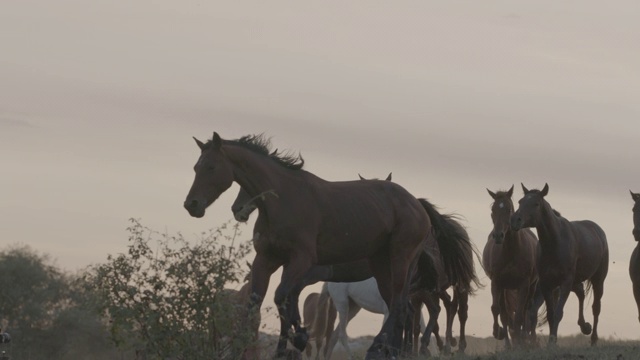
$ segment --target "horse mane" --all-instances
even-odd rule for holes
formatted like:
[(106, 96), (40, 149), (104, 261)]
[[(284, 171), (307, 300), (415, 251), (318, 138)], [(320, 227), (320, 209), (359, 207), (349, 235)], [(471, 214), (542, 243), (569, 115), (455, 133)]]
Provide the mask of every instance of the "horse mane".
[[(559, 216), (557, 217), (562, 217), (561, 213), (558, 211), (552, 208), (549, 203), (549, 206), (551, 209), (554, 215)], [(540, 194), (541, 191), (536, 189), (531, 189), (533, 190), (529, 190), (529, 193), (533, 193)], [(543, 199), (544, 201), (544, 198)]]
[[(296, 155), (288, 151), (278, 151), (278, 149), (271, 151), (271, 139), (262, 134), (247, 135), (235, 140), (223, 140), (224, 144), (236, 145), (258, 154), (266, 156), (277, 162), (280, 165), (292, 170), (299, 170), (303, 168), (304, 164), (304, 160), (299, 153)], [(213, 142), (210, 139), (204, 146), (208, 146)]]

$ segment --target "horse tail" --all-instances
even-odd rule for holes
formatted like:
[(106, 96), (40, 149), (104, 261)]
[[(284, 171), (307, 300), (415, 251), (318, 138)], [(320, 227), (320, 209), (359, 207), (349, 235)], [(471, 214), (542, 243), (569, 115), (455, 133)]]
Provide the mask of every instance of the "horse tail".
[[(441, 254), (445, 271), (452, 285), (456, 285), (470, 293), (473, 294), (477, 288), (481, 288), (483, 286), (480, 282), (475, 271), (473, 258), (474, 254), (479, 259), (478, 251), (470, 241), (468, 234), (464, 228), (457, 220), (456, 216), (449, 214), (440, 214), (435, 206), (425, 199), (418, 199), (427, 213), (431, 221), (433, 232)], [(471, 284), (473, 281), (475, 289)]]

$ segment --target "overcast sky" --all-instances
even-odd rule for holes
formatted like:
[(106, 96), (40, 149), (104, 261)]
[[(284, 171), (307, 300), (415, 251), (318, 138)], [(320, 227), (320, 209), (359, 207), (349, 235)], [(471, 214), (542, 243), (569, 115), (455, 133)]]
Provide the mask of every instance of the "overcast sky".
[[(198, 151), (190, 136), (209, 139), (215, 129), (224, 139), (263, 132), (272, 137), (274, 147), (302, 152), (308, 170), (330, 181), (387, 175), (419, 197), (427, 197), (445, 212), (463, 214), (470, 235), (481, 252), (491, 228), (489, 188), (494, 191), (516, 185), (515, 200), (521, 196), (520, 182), (533, 189), (550, 184), (549, 202), (570, 220), (591, 219), (600, 224), (608, 235), (612, 263), (606, 283), (600, 326), (600, 337), (637, 338), (639, 326), (627, 268), (633, 246), (630, 190), (639, 191), (640, 75), (640, 3), (626, 0), (607, 5), (599, 1), (536, 1), (523, 4), (510, 1), (384, 2), (287, 2), (127, 1), (35, 0), (3, 3), (0, 19), (0, 247), (20, 243), (51, 255), (61, 267), (73, 271), (105, 260), (107, 255), (127, 250), (126, 219), (135, 216), (154, 229), (193, 235), (229, 220), (236, 184), (210, 208), (205, 219), (192, 219), (181, 206), (191, 184)], [(487, 287), (471, 300), (467, 334), (490, 336), (490, 293)], [(380, 327), (381, 317), (361, 314), (349, 328), (350, 335), (369, 334)], [(578, 333), (576, 296), (570, 295), (560, 334)], [(269, 305), (278, 279), (275, 275), (269, 290)], [(593, 322), (588, 298), (587, 321)], [(249, 239), (252, 223), (243, 230)]]

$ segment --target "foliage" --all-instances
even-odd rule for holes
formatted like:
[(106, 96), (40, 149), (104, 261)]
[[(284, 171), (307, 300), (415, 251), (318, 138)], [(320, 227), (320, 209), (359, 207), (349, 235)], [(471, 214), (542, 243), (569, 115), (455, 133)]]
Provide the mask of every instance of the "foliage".
[(128, 253), (108, 257), (106, 263), (95, 267), (87, 273), (84, 280), (101, 299), (99, 306), (103, 314), (108, 318), (111, 337), (119, 347), (135, 349), (143, 352), (147, 358), (198, 359), (222, 358), (233, 353), (229, 347), (238, 346), (247, 346), (247, 341), (219, 341), (219, 334), (231, 327), (230, 319), (222, 320), (220, 314), (229, 314), (232, 310), (223, 306), (240, 306), (236, 303), (226, 305), (221, 302), (224, 286), (231, 282), (237, 282), (243, 278), (242, 264), (251, 247), (250, 242), (236, 244), (236, 238), (241, 234), (237, 224), (230, 227), (226, 224), (217, 229), (202, 233), (199, 239), (192, 244), (180, 234), (173, 236), (158, 233), (145, 227), (138, 220), (130, 219)]
[(85, 350), (84, 354), (97, 354), (92, 359), (102, 359), (101, 355), (111, 358), (116, 354), (115, 348), (105, 340), (107, 333), (98, 316), (86, 306), (86, 296), (74, 286), (76, 279), (55, 267), (48, 256), (39, 254), (26, 246), (12, 246), (0, 253), (0, 319), (4, 330), (11, 334), (12, 342), (1, 347), (13, 358), (26, 359), (58, 359), (79, 358), (79, 351)]

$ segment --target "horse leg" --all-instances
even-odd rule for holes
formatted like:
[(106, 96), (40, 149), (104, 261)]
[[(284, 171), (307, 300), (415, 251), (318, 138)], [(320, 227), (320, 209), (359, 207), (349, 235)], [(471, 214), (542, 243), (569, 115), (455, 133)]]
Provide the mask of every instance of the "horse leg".
[[(248, 305), (248, 316), (245, 320), (248, 325), (244, 328), (252, 330), (250, 331), (255, 338), (249, 342), (257, 341), (257, 339), (260, 323), (260, 309), (269, 284), (270, 278), (274, 271), (282, 265), (282, 261), (265, 256), (263, 253), (257, 253), (252, 264), (251, 271), (251, 293)], [(245, 351), (242, 357), (244, 359), (254, 359), (257, 354), (251, 354)]]
[(464, 353), (467, 346), (465, 329), (466, 327), (466, 322), (468, 318), (468, 303), (469, 293), (465, 290), (461, 290), (456, 287), (454, 291), (456, 291), (459, 296), (458, 316), (460, 325), (459, 346), (458, 345), (459, 352)]
[[(327, 319), (327, 323), (325, 332), (324, 336), (328, 345), (329, 340), (334, 332), (335, 326), (335, 322), (337, 318), (337, 311), (330, 297), (327, 301), (328, 310)], [(328, 346), (325, 346), (324, 353), (325, 359), (328, 359), (327, 354)]]
[[(434, 323), (433, 329), (433, 333), (436, 340), (436, 344), (439, 352), (443, 353), (445, 344), (439, 333), (440, 328), (437, 318)], [(447, 314), (451, 311), (452, 303), (452, 298), (447, 292), (443, 290), (438, 293), (438, 297), (442, 302), (444, 307)]]
[(346, 290), (344, 291), (340, 291), (330, 292), (332, 300), (336, 308), (338, 315), (338, 324), (335, 331), (332, 334), (328, 342), (325, 352), (325, 358), (329, 360), (339, 339), (349, 354), (350, 352), (348, 341), (343, 341), (343, 337), (346, 337), (346, 327), (349, 321), (349, 314), (351, 310), (350, 303)]
[(579, 303), (578, 325), (579, 325), (582, 333), (586, 335), (590, 335), (592, 331), (592, 325), (585, 321), (583, 308), (584, 309), (585, 292), (584, 288), (583, 283), (578, 283), (573, 286), (572, 290), (576, 295), (578, 299)]
[(425, 327), (424, 332), (420, 341), (420, 347), (419, 351), (420, 355), (430, 356), (430, 352), (428, 348), (432, 334), (437, 325), (437, 320), (441, 309), (437, 295), (432, 292), (424, 294), (423, 301), (427, 308), (429, 315), (429, 319)]
[(302, 352), (305, 348), (309, 339), (309, 335), (306, 328), (302, 326), (300, 313), (299, 310), (299, 295), (306, 286), (305, 282), (300, 282), (295, 285), (291, 292), (287, 297), (286, 303), (288, 307), (290, 323), (293, 325), (295, 332), (293, 336), (292, 342), (295, 348)]
[(501, 327), (499, 323), (498, 318), (501, 314), (501, 308), (502, 298), (504, 295), (504, 291), (499, 288), (496, 281), (491, 281), (491, 287), (492, 301), (491, 310), (493, 317), (493, 337), (498, 340), (504, 339), (504, 333), (506, 333)]
[(297, 313), (299, 317), (299, 310), (291, 310), (291, 307), (298, 307), (298, 303), (286, 303), (295, 286), (301, 282), (304, 275), (311, 267), (309, 259), (305, 254), (298, 253), (290, 255), (290, 262), (284, 266), (280, 283), (276, 290), (274, 299), (280, 318), (280, 323), (281, 327), (280, 336), (277, 346), (277, 356), (286, 356), (286, 349), (288, 338), (288, 332), (292, 324), (291, 314)]
[[(402, 344), (402, 335), (406, 319), (408, 296), (408, 279), (409, 269), (412, 264), (416, 254), (412, 254), (413, 256), (409, 257), (410, 254), (404, 253), (405, 249), (398, 248), (393, 248), (388, 254), (386, 251), (377, 257), (384, 264), (380, 270), (376, 269), (374, 275), (382, 295), (388, 305), (389, 312), (389, 316), (384, 323), (381, 330), (378, 335), (374, 338), (374, 342), (367, 352), (367, 358), (392, 357), (397, 357)], [(407, 263), (406, 258), (412, 259), (411, 263)], [(382, 292), (388, 288), (386, 296)], [(391, 259), (398, 259), (392, 262)]]
[(591, 278), (592, 287), (593, 291), (593, 301), (592, 310), (594, 318), (593, 330), (591, 336), (591, 345), (595, 346), (598, 340), (598, 335), (597, 331), (599, 316), (601, 309), (601, 299), (603, 295), (604, 291), (604, 281), (606, 276), (608, 272), (608, 253), (603, 260), (602, 265), (598, 272)]
[(507, 303), (508, 299), (508, 294), (506, 290), (502, 289), (500, 292), (498, 300), (500, 309), (499, 316), (503, 327), (499, 327), (500, 334), (499, 335), (499, 340), (503, 339), (505, 343), (505, 348), (510, 350), (512, 346), (511, 342), (509, 329), (512, 328), (511, 316), (508, 311), (509, 307)]
[[(564, 307), (568, 298), (573, 283), (573, 279), (569, 278), (564, 281), (560, 286), (559, 291), (560, 291), (559, 296), (555, 305), (553, 312), (553, 319), (548, 318), (550, 325), (550, 332), (548, 346), (555, 346), (557, 342), (557, 333), (560, 321), (562, 320)], [(547, 289), (545, 295), (545, 300), (547, 307), (548, 314), (550, 315), (549, 306), (553, 306), (553, 299), (552, 292)]]
[(527, 334), (526, 321), (527, 308), (530, 297), (530, 285), (527, 283), (523, 283), (518, 289), (517, 301), (516, 305), (513, 328), (514, 330), (514, 341), (517, 346), (522, 346), (524, 343)]
[(446, 313), (447, 317), (446, 321), (445, 338), (444, 355), (450, 355), (452, 351), (451, 348), (457, 345), (456, 341), (452, 334), (453, 330), (453, 324), (458, 308), (458, 304), (459, 300), (454, 291), (452, 299), (448, 307), (446, 307)]
[(537, 338), (536, 337), (536, 330), (538, 322), (538, 310), (543, 303), (544, 299), (537, 285), (537, 281), (535, 281), (529, 285), (529, 298), (527, 301), (525, 309), (523, 309), (525, 318), (523, 325), (526, 339), (530, 345), (535, 346)]

